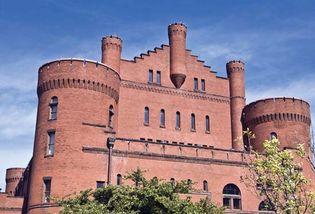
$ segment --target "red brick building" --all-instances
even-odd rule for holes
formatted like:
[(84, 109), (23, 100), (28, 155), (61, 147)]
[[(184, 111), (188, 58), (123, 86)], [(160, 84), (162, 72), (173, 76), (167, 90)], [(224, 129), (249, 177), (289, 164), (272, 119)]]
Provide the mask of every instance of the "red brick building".
[[(186, 25), (179, 23), (168, 25), (169, 44), (156, 48), (131, 60), (121, 59), (121, 53), (123, 44), (121, 39), (115, 36), (107, 36), (102, 39), (102, 62), (80, 59), (60, 59), (46, 63), (38, 69), (38, 109), (33, 156), (26, 170), (15, 168), (7, 170), (7, 185), (5, 193), (0, 193), (0, 212), (15, 213), (45, 213), (57, 211), (59, 207), (47, 198), (48, 196), (61, 197), (77, 193), (82, 190), (110, 184), (119, 185), (128, 183), (121, 179), (126, 173), (139, 167), (146, 170), (149, 178), (154, 176), (171, 181), (190, 179), (200, 191), (191, 193), (195, 199), (208, 196), (215, 204), (229, 206), (228, 212), (239, 213), (257, 213), (262, 199), (257, 196), (253, 190), (240, 181), (242, 176), (247, 170), (248, 146), (242, 137), (242, 131), (248, 127), (255, 132), (256, 138), (252, 145), (255, 150), (262, 151), (262, 141), (276, 135), (282, 143), (282, 147), (288, 149), (293, 148), (299, 143), (303, 143), (310, 149), (310, 107), (307, 102), (292, 98), (270, 98), (245, 105), (244, 63), (240, 61), (231, 61), (226, 64), (227, 78), (220, 77), (186, 48)], [(305, 161), (303, 171), (309, 177), (314, 180), (314, 168), (310, 161)]]

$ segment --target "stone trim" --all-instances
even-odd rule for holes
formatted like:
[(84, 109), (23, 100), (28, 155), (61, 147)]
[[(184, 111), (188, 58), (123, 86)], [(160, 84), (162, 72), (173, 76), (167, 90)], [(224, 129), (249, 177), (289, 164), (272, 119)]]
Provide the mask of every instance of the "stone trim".
[(56, 203), (42, 203), (40, 204), (36, 204), (28, 206), (28, 211), (32, 210), (33, 209), (47, 208), (54, 207), (60, 207), (60, 205)]
[(112, 87), (102, 83), (83, 79), (84, 80), (78, 79), (71, 79), (67, 78), (69, 79), (59, 79), (51, 80), (44, 82), (37, 87), (37, 93), (39, 97), (40, 95), (46, 91), (63, 88), (75, 88), (82, 89), (91, 90), (103, 93), (111, 97), (117, 102), (118, 102), (119, 98), (119, 92), (112, 88)]
[(267, 114), (259, 116), (256, 117), (248, 121), (246, 121), (246, 125), (256, 125), (268, 122), (277, 121), (292, 121), (305, 123), (309, 125), (310, 125), (311, 121), (312, 120), (308, 117), (301, 114), (289, 113), (275, 113), (273, 114)]
[(172, 88), (167, 87), (163, 86), (159, 86), (155, 85), (142, 83), (126, 80), (122, 80), (121, 83), (121, 87), (126, 88), (131, 88), (137, 90), (142, 90), (151, 92), (155, 93), (168, 94), (174, 96), (181, 96), (187, 98), (196, 99), (207, 100), (211, 102), (216, 102), (220, 103), (229, 104), (230, 102), (230, 97), (211, 94), (203, 93), (198, 93), (190, 91)]
[[(221, 159), (193, 157), (185, 156), (174, 155), (162, 154), (143, 152), (133, 151), (129, 151), (115, 150), (114, 148), (112, 155), (115, 156), (122, 157), (137, 158), (155, 160), (173, 161), (178, 162), (192, 163), (203, 164), (207, 164), (205, 165), (212, 164), (224, 165), (241, 166), (239, 167), (247, 166), (247, 162), (237, 161), (221, 160)], [(94, 147), (82, 147), (82, 151), (85, 153), (107, 154), (108, 154), (108, 149), (104, 148)]]

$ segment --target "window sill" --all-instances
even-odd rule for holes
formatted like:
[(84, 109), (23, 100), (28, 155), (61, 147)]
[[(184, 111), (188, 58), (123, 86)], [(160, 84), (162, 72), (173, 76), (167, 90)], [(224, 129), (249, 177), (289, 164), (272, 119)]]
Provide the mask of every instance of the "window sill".
[(196, 130), (195, 129), (191, 129), (191, 132), (196, 132)]
[(210, 131), (205, 131), (205, 134), (210, 134)]
[(165, 128), (165, 125), (160, 125), (160, 128)]
[(143, 123), (144, 126), (149, 126), (149, 123)]
[(45, 155), (44, 158), (50, 158), (54, 156), (53, 154), (51, 155)]
[(176, 126), (175, 130), (180, 131), (181, 131), (181, 128), (177, 127)]
[(56, 121), (58, 119), (56, 118), (50, 118), (52, 119), (48, 119), (48, 121)]

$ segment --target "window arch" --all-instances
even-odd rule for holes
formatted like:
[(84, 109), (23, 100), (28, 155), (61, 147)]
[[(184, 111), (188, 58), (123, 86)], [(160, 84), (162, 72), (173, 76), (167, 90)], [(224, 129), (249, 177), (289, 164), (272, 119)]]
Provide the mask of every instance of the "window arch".
[(160, 111), (160, 127), (163, 128), (165, 127), (165, 111), (166, 110), (162, 109)]
[(208, 115), (206, 115), (205, 120), (205, 130), (208, 134), (210, 131), (210, 119)]
[(277, 139), (278, 137), (276, 132), (272, 132), (271, 131), (270, 136), (271, 141), (273, 139)]
[(203, 182), (203, 190), (204, 192), (208, 192), (208, 183), (205, 179)]
[(234, 184), (228, 184), (224, 187), (223, 192), (223, 206), (224, 206), (230, 209), (241, 209), (241, 193), (238, 187)]
[(176, 129), (180, 129), (181, 123), (180, 114), (181, 113), (177, 111), (176, 114)]
[(117, 174), (117, 185), (122, 185), (122, 175), (121, 174)]
[(53, 96), (50, 101), (49, 105), (50, 109), (50, 113), (49, 118), (50, 119), (52, 120), (57, 119), (57, 113), (58, 101), (58, 97), (54, 96)]
[(113, 122), (114, 110), (112, 105), (109, 106), (108, 115), (108, 125), (111, 129), (113, 126)]
[(144, 109), (144, 123), (145, 125), (149, 125), (149, 109), (150, 108), (146, 107)]
[(195, 121), (195, 115), (193, 112), (191, 115), (191, 131), (195, 131), (196, 130)]

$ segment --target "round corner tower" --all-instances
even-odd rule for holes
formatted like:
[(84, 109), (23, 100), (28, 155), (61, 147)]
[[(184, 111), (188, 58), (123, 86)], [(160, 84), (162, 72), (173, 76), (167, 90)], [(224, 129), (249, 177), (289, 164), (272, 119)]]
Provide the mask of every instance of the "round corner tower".
[(170, 51), (170, 78), (172, 82), (176, 88), (180, 88), (183, 84), (185, 82), (186, 74), (186, 39), (187, 27), (182, 23), (173, 23), (168, 26), (168, 32)]
[(232, 140), (232, 148), (238, 150), (244, 150), (243, 141), (243, 129), (241, 120), (242, 116), (242, 112), (245, 105), (245, 94), (244, 71), (244, 63), (241, 61), (237, 61), (233, 60), (226, 64), (227, 75), (229, 79), (230, 97), (230, 110), (231, 118)]
[(111, 36), (106, 36), (102, 38), (102, 63), (106, 64), (117, 72), (119, 73), (120, 71), (120, 65), (122, 46), (122, 39), (117, 36), (109, 35)]
[[(57, 212), (58, 208), (54, 207), (46, 196), (49, 195), (53, 197), (62, 197), (73, 194), (84, 189), (94, 188), (97, 180), (106, 182), (107, 175), (106, 139), (114, 135), (117, 128), (117, 118), (120, 82), (120, 76), (118, 72), (109, 67), (104, 64), (88, 60), (78, 59), (60, 59), (44, 64), (39, 68), (37, 94), (38, 92), (38, 107), (36, 127), (30, 182), (30, 187), (28, 205), (28, 213), (44, 213), (44, 209), (51, 208), (50, 212)], [(90, 152), (91, 148), (103, 148), (103, 154), (97, 154)], [(113, 63), (111, 66), (115, 67)]]
[(23, 173), (25, 169), (26, 168), (8, 168), (6, 171), (6, 186), (5, 191), (8, 195), (13, 196), (15, 195), (16, 189), (17, 186), (20, 181), (23, 177)]
[(296, 148), (298, 144), (304, 144), (307, 152), (310, 147), (310, 125), (311, 121), (310, 116), (310, 107), (308, 103), (302, 100), (293, 98), (285, 98), (272, 98), (260, 100), (249, 104), (244, 108), (244, 125), (254, 132), (256, 138), (251, 140), (251, 144), (254, 150), (261, 152), (263, 151), (263, 142), (272, 138), (275, 137), (279, 139), (281, 149), (290, 148)]

